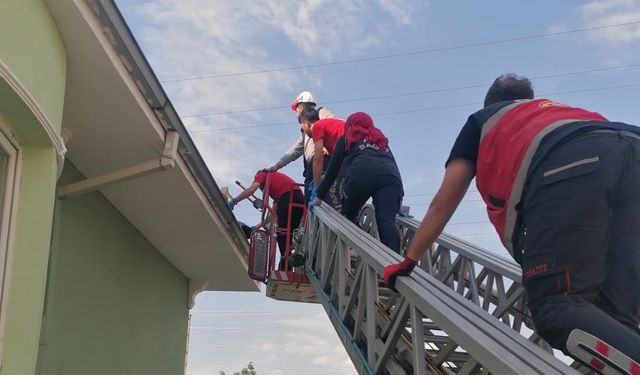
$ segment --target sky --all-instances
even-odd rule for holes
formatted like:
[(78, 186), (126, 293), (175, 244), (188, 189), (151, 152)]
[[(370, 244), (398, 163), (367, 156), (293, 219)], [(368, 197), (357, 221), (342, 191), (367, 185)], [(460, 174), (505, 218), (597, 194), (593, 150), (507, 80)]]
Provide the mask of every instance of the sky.
[[(514, 72), (531, 78), (536, 95), (599, 112), (611, 120), (639, 123), (640, 59), (640, 0), (541, 1), (529, 2), (495, 1), (469, 2), (400, 0), (115, 0), (220, 187), (228, 185), (235, 196), (241, 191), (233, 184), (236, 179), (248, 184), (257, 170), (272, 165), (295, 140), (300, 130), (289, 106), (300, 91), (310, 90), (318, 102), (343, 118), (356, 111), (366, 111), (388, 137), (402, 175), (405, 193), (404, 202), (415, 216), (422, 217), (443, 176), (445, 160), (458, 133), (469, 114), (480, 109), (487, 88), (499, 74)], [(187, 375), (217, 375), (220, 369), (232, 374), (252, 360), (259, 374), (356, 374), (322, 309), (317, 305), (280, 302), (267, 299), (262, 293), (200, 293), (192, 313)], [(507, 257), (486, 217), (486, 213), (473, 184), (445, 231)], [(255, 210), (245, 201), (233, 210), (238, 220), (252, 225), (259, 221)], [(281, 171), (301, 181), (302, 162), (297, 160)]]

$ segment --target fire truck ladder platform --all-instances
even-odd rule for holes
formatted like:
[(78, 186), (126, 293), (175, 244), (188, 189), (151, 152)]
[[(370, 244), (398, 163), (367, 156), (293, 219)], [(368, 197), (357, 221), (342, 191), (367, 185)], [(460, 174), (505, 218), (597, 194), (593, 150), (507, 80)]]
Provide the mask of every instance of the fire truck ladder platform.
[[(360, 227), (349, 221), (329, 206), (323, 205), (315, 208), (313, 214), (308, 215), (301, 249), (306, 255), (306, 275), (338, 334), (359, 374), (541, 374), (548, 375), (581, 373), (553, 356), (551, 348), (534, 333), (532, 321), (527, 311), (524, 289), (520, 283), (521, 271), (513, 262), (444, 233), (426, 253), (419, 267), (408, 277), (399, 277), (395, 283), (396, 291), (383, 287), (380, 281), (384, 266), (401, 260), (400, 256), (394, 253), (376, 239), (376, 227), (372, 207), (365, 207), (360, 217)], [(398, 217), (397, 223), (402, 236), (403, 252), (407, 247), (420, 223), (412, 219)]]

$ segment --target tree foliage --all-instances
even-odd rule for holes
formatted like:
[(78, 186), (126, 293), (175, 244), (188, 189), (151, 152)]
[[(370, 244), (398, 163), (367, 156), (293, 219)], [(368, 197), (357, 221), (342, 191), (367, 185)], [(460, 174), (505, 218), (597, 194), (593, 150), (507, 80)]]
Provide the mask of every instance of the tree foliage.
[[(240, 371), (238, 372), (234, 372), (233, 375), (257, 375), (257, 373), (253, 364), (253, 362), (249, 362), (249, 364)], [(219, 375), (226, 375), (225, 371), (220, 370)]]

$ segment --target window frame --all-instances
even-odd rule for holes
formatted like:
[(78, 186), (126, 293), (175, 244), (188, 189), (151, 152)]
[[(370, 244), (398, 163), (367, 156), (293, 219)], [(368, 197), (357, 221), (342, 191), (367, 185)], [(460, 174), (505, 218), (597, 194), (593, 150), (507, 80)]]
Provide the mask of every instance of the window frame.
[[(4, 345), (4, 338), (8, 304), (9, 290), (9, 286), (11, 278), (11, 266), (12, 262), (16, 216), (21, 170), (22, 148), (9, 123), (0, 111), (0, 152), (4, 153), (7, 157), (7, 162), (5, 174), (4, 189), (0, 198), (2, 201), (2, 206), (0, 206), (0, 353), (3, 353)], [(0, 363), (3, 361), (0, 357)]]

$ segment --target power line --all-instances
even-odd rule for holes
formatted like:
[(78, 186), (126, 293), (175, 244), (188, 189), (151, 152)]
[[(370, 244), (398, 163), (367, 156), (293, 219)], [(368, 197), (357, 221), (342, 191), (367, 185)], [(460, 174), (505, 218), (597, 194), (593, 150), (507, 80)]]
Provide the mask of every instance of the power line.
[[(374, 114), (376, 117), (392, 115), (431, 111), (442, 109), (448, 109), (460, 107), (470, 106), (475, 105), (473, 106), (483, 105), (483, 102), (476, 102), (472, 103), (467, 103), (443, 106), (432, 107), (412, 109), (408, 110), (396, 111)], [(548, 93), (544, 93), (537, 96), (538, 97), (556, 96), (567, 95), (577, 93), (592, 92), (616, 89), (633, 87), (640, 86), (640, 83), (632, 83), (630, 84), (626, 84), (602, 87), (596, 88), (573, 90), (566, 91), (562, 92)]]
[[(448, 109), (471, 106), (478, 106), (484, 104), (481, 102), (472, 102), (468, 103), (465, 103), (449, 105), (428, 107), (389, 112), (375, 113), (371, 113), (371, 116), (377, 116), (377, 117), (411, 113), (433, 111), (437, 110)], [(544, 93), (536, 96), (538, 97), (566, 95), (578, 93), (603, 91), (623, 88), (627, 88), (640, 86), (640, 82), (627, 84), (617, 85), (586, 89), (582, 89), (559, 92), (551, 93)], [(228, 128), (212, 129), (191, 131), (190, 133), (204, 133), (215, 132), (234, 131), (253, 128), (260, 128), (265, 125), (256, 124), (254, 125), (243, 126)], [(292, 124), (292, 122), (269, 124), (264, 124), (267, 126), (278, 126)]]
[(365, 62), (421, 55), (463, 49), (516, 42), (520, 41), (531, 40), (570, 34), (628, 26), (640, 24), (640, 21), (590, 27), (547, 33), (483, 42), (464, 44), (454, 46), (426, 49), (400, 53), (358, 58), (339, 60), (330, 62), (292, 66), (259, 70), (213, 75), (191, 77), (163, 80), (162, 83), (172, 83), (199, 80), (214, 79), (226, 77), (234, 77), (288, 71), (315, 68), (348, 64), (360, 62)]
[(255, 128), (270, 127), (287, 125), (291, 125), (295, 123), (295, 121), (286, 121), (288, 122), (283, 122), (263, 124), (257, 124), (234, 128), (211, 129), (196, 130), (190, 131), (188, 132), (191, 133), (202, 133), (219, 131), (223, 131), (235, 129), (246, 129)]
[[(492, 83), (483, 83), (447, 88), (435, 89), (386, 95), (325, 101), (322, 104), (332, 104), (378, 100), (413, 96), (448, 92), (487, 87)], [(594, 73), (640, 67), (640, 64), (629, 64), (625, 65), (621, 65), (602, 67), (590, 69), (545, 75), (528, 77), (532, 80), (542, 80), (584, 74)], [(186, 115), (180, 116), (183, 118), (206, 117), (244, 113), (257, 112), (275, 110), (288, 109), (288, 106), (272, 106), (268, 107), (247, 109)]]

